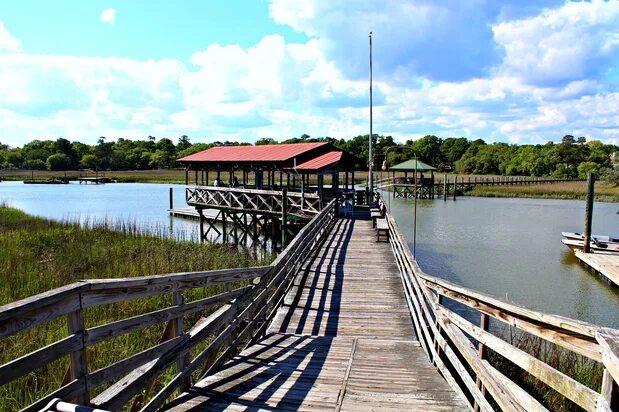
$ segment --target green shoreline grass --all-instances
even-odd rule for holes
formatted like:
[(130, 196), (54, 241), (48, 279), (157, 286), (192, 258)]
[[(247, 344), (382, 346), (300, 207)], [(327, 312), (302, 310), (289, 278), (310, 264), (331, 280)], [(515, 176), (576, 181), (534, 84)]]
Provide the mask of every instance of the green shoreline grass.
[[(235, 267), (243, 267), (268, 264), (228, 246), (178, 241), (140, 234), (134, 224), (119, 223), (99, 226), (80, 225), (72, 222), (57, 222), (31, 216), (21, 211), (0, 205), (0, 305), (5, 304), (83, 279), (128, 277)], [(21, 409), (60, 386), (69, 361), (66, 356), (0, 388), (0, 411)], [(140, 331), (107, 340), (88, 349), (87, 353), (90, 372), (150, 347), (159, 342), (165, 325), (156, 325)], [(61, 318), (0, 341), (0, 365), (67, 336), (66, 318)], [(91, 327), (172, 305), (171, 293), (102, 307), (86, 309), (86, 326)], [(222, 285), (194, 289), (184, 294), (188, 302), (223, 291)], [(187, 329), (196, 320), (199, 315), (186, 324)]]
[[(537, 198), (560, 199), (585, 199), (587, 193), (586, 182), (577, 181), (573, 182), (550, 183), (531, 185), (480, 186), (478, 186), (463, 195), (482, 197), (519, 198)], [(612, 202), (619, 202), (619, 187), (612, 186), (603, 182), (596, 182), (594, 194), (597, 201)]]

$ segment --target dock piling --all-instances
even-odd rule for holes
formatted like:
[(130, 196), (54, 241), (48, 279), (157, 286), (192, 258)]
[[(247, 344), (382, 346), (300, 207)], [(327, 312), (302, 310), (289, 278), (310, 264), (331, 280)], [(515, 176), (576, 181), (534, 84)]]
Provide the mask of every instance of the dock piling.
[(172, 210), (173, 208), (173, 189), (171, 186), (169, 189), (169, 209)]
[(595, 174), (589, 173), (587, 177), (587, 192), (585, 214), (585, 218), (584, 241), (583, 248), (585, 253), (590, 253), (591, 227), (592, 223), (593, 203), (594, 192), (595, 178)]

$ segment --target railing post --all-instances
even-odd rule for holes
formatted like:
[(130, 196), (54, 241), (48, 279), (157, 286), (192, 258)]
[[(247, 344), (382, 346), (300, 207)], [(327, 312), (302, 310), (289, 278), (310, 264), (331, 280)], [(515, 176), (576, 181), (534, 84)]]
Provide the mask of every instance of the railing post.
[[(480, 322), (480, 326), (483, 331), (488, 331), (489, 321), (489, 317), (485, 313), (481, 313)], [(479, 342), (478, 345), (478, 354), (480, 359), (485, 359), (487, 356), (487, 348), (483, 343)], [(481, 390), (482, 396), (485, 396), (485, 389), (479, 377), (476, 377), (476, 387)], [(477, 412), (479, 411), (479, 406), (475, 400), (474, 405), (474, 411)]]
[(85, 329), (83, 309), (82, 308), (82, 298), (81, 293), (78, 294), (79, 304), (79, 309), (68, 314), (67, 317), (68, 332), (71, 334), (76, 334), (81, 336), (82, 344), (80, 348), (70, 354), (70, 376), (71, 380), (78, 380), (81, 388), (76, 400), (80, 405), (87, 405), (89, 402), (89, 397), (87, 383), (86, 379), (88, 371), (84, 334)]
[[(173, 323), (174, 333), (176, 337), (181, 336), (184, 332), (184, 319), (182, 313), (179, 317), (173, 319)], [(179, 355), (179, 356), (176, 362), (177, 373), (181, 373), (184, 369), (189, 363), (189, 354)], [(174, 294), (174, 304), (180, 307), (184, 305), (185, 301), (182, 291), (175, 291)], [(190, 375), (188, 375), (182, 382), (180, 386), (184, 392), (186, 390), (190, 387)]]
[(197, 208), (199, 215), (199, 227), (200, 239), (200, 243), (202, 243), (205, 241), (204, 224), (205, 220), (202, 208)]

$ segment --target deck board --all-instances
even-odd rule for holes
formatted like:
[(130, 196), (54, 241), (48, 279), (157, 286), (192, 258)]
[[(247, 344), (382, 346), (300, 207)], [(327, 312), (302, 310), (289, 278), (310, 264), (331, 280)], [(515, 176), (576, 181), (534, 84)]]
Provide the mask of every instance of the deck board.
[(612, 284), (619, 287), (619, 254), (608, 252), (585, 253), (580, 250), (576, 250), (575, 254), (577, 258), (607, 279)]
[(224, 365), (220, 371), (198, 382), (169, 406), (173, 411), (240, 410), (413, 410), (440, 411), (469, 410), (464, 402), (447, 384), (426, 358), (415, 336), (396, 265), (388, 243), (376, 243), (371, 221), (339, 220), (305, 273), (300, 273), (264, 338)]

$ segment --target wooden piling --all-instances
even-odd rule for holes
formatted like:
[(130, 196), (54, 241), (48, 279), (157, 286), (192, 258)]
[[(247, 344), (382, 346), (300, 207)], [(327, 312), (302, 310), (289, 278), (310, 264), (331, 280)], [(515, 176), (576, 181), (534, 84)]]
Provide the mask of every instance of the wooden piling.
[(448, 182), (447, 175), (445, 172), (444, 178), (443, 193), (444, 200), (445, 202), (447, 198)]
[(454, 176), (453, 191), (453, 199), (455, 202), (456, 198), (457, 182), (457, 176)]
[(169, 209), (172, 210), (173, 208), (173, 189), (171, 186), (169, 189)]
[(282, 251), (286, 246), (286, 242), (287, 242), (286, 238), (287, 224), (287, 211), (288, 205), (287, 190), (283, 188), (282, 193), (282, 207), (281, 224), (280, 228), (281, 234), (281, 245)]
[(589, 173), (587, 177), (587, 195), (586, 199), (585, 220), (584, 239), (584, 243), (583, 248), (585, 253), (590, 253), (591, 227), (592, 222), (593, 204), (594, 191), (595, 179), (595, 174)]

